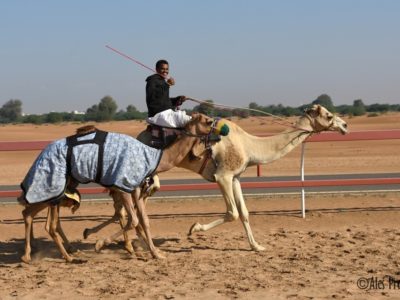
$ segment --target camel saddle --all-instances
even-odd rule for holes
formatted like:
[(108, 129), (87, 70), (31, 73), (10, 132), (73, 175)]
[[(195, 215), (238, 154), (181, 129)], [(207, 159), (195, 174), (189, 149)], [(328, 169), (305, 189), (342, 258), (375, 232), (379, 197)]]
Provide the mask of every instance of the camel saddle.
[[(164, 149), (173, 143), (176, 139), (181, 133), (183, 129), (181, 128), (175, 128), (165, 127), (153, 124), (149, 124), (146, 129), (151, 135), (151, 139), (148, 145), (154, 148), (160, 149)], [(221, 137), (216, 134), (211, 134), (208, 138), (209, 141), (216, 142), (220, 141)]]
[(149, 124), (146, 129), (151, 135), (151, 138), (149, 146), (159, 149), (164, 149), (175, 141), (180, 131), (180, 129), (167, 127), (163, 127), (158, 125), (153, 124)]

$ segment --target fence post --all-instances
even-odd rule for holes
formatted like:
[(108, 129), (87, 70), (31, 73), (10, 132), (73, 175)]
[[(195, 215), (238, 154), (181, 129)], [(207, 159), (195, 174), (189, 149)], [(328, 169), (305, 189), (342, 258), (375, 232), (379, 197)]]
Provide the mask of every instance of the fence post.
[(259, 163), (257, 166), (257, 177), (261, 177), (262, 176), (261, 171), (261, 166)]
[(302, 185), (301, 194), (301, 202), (302, 218), (305, 218), (305, 198), (304, 179), (304, 159), (305, 147), (306, 143), (304, 142), (302, 143), (301, 154), (301, 181)]

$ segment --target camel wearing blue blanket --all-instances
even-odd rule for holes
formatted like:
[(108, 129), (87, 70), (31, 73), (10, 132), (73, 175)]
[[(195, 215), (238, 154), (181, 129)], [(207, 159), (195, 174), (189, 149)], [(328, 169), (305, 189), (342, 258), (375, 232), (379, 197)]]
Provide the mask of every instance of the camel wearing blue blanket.
[(59, 206), (73, 207), (75, 211), (79, 206), (79, 196), (76, 186), (80, 183), (96, 182), (101, 185), (110, 188), (113, 199), (122, 203), (128, 215), (127, 224), (115, 236), (125, 233), (131, 229), (141, 227), (145, 235), (145, 240), (153, 257), (158, 258), (164, 257), (157, 251), (152, 241), (148, 218), (141, 195), (141, 186), (147, 176), (167, 171), (180, 163), (193, 147), (199, 137), (206, 136), (212, 132), (219, 134), (218, 130), (214, 127), (214, 120), (202, 114), (193, 114), (191, 120), (174, 143), (162, 151), (147, 146), (129, 136), (116, 133), (109, 133), (97, 130), (87, 133), (79, 134), (56, 141), (44, 149), (32, 166), (21, 185), (23, 192), (19, 199), (20, 203), (24, 204), (23, 216), (25, 224), (25, 253), (21, 260), (28, 263), (31, 261), (31, 252), (30, 241), (32, 233), (32, 223), (35, 215), (45, 208), (49, 208), (49, 232), (66, 261), (73, 262), (73, 257), (65, 250), (62, 240), (68, 244), (59, 222)]

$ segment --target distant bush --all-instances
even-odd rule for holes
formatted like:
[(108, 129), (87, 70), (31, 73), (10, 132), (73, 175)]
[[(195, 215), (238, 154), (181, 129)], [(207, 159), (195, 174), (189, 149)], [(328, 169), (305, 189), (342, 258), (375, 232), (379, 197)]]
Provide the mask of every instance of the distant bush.
[[(192, 112), (200, 112), (212, 117), (218, 117), (227, 118), (236, 117), (245, 118), (252, 116), (275, 115), (288, 117), (302, 115), (304, 110), (314, 104), (319, 104), (324, 106), (332, 112), (335, 112), (341, 115), (347, 115), (350, 117), (361, 116), (366, 114), (370, 117), (374, 117), (389, 111), (400, 111), (400, 105), (396, 104), (379, 104), (365, 105), (361, 99), (354, 100), (352, 105), (341, 105), (335, 106), (329, 95), (323, 93), (314, 100), (307, 104), (296, 107), (285, 106), (281, 104), (273, 104), (266, 106), (259, 105), (255, 102), (250, 102), (247, 108), (234, 108), (230, 109), (228, 105), (220, 106), (211, 99), (193, 107), (193, 109), (185, 109), (188, 115)], [(130, 105), (124, 110), (117, 111), (118, 106), (115, 100), (110, 96), (106, 96), (101, 99), (99, 103), (88, 108), (84, 114), (80, 114), (67, 112), (51, 112), (46, 114), (22, 115), (22, 102), (19, 100), (10, 100), (0, 107), (0, 124), (17, 123), (27, 123), (38, 124), (68, 122), (78, 122), (95, 121), (100, 122), (114, 120), (118, 121), (127, 120), (144, 120), (147, 116), (147, 112), (139, 112), (134, 105)]]

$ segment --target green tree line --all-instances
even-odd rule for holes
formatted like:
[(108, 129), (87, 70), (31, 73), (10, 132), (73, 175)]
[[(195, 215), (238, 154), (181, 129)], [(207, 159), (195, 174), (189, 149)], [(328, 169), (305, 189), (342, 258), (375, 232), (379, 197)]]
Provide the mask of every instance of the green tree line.
[[(0, 123), (31, 123), (35, 124), (69, 122), (84, 122), (91, 121), (102, 122), (114, 120), (141, 120), (147, 118), (147, 112), (139, 112), (134, 105), (130, 105), (124, 110), (118, 110), (118, 106), (115, 100), (110, 96), (106, 96), (101, 99), (99, 103), (88, 108), (84, 114), (79, 114), (72, 112), (52, 112), (45, 114), (40, 114), (22, 115), (22, 101), (17, 99), (12, 99), (6, 102), (0, 109)], [(188, 113), (195, 111), (216, 117), (216, 116), (225, 118), (235, 116), (244, 117), (271, 114), (281, 116), (288, 116), (301, 115), (305, 108), (313, 104), (321, 104), (329, 110), (343, 115), (358, 116), (368, 114), (373, 115), (393, 111), (400, 111), (400, 105), (396, 104), (377, 104), (365, 105), (361, 99), (354, 100), (352, 105), (341, 105), (335, 106), (330, 96), (326, 94), (322, 94), (308, 104), (296, 107), (285, 106), (281, 104), (264, 106), (260, 105), (255, 102), (248, 103), (248, 110), (239, 108), (231, 109), (214, 105), (213, 100), (207, 100), (206, 102), (196, 106), (191, 110), (187, 110)]]
[(114, 120), (126, 120), (143, 119), (147, 116), (147, 112), (139, 112), (134, 105), (130, 105), (124, 110), (119, 110), (116, 101), (110, 96), (106, 96), (101, 99), (99, 103), (88, 108), (84, 114), (72, 112), (52, 112), (44, 114), (36, 114), (22, 115), (22, 101), (12, 99), (5, 103), (0, 109), (0, 123), (27, 123), (38, 124), (49, 123), (72, 122), (84, 122), (91, 121), (102, 122)]

